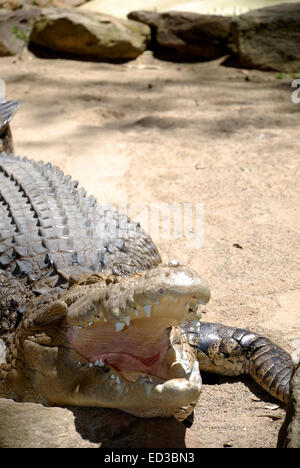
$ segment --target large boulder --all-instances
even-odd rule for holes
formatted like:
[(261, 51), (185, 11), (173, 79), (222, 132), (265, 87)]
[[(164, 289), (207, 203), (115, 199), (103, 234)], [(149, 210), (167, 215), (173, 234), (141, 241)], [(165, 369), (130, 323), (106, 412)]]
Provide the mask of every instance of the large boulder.
[(40, 9), (35, 8), (13, 11), (0, 12), (0, 56), (12, 56), (20, 53), (25, 46), (27, 46), (34, 21), (40, 13)]
[(88, 59), (93, 59), (102, 61), (118, 61), (134, 59), (144, 51), (150, 38), (150, 28), (137, 22), (113, 17), (99, 13), (73, 9), (44, 9), (42, 14), (39, 19), (35, 22), (30, 38), (31, 44), (64, 54), (69, 54)]
[(232, 33), (235, 41), (240, 63), (242, 67), (287, 72), (298, 72), (300, 69), (300, 3), (286, 3), (272, 6), (250, 11), (235, 18), (232, 24)]
[(289, 400), (285, 420), (279, 432), (278, 445), (279, 448), (300, 448), (300, 363), (297, 368), (292, 379)]
[(128, 14), (128, 18), (146, 24), (151, 28), (152, 36), (152, 46), (158, 56), (172, 60), (193, 60), (214, 59), (225, 55), (231, 52), (232, 41), (231, 38), (231, 17), (212, 15), (205, 15), (194, 13), (174, 11), (159, 13), (151, 11), (134, 11)]

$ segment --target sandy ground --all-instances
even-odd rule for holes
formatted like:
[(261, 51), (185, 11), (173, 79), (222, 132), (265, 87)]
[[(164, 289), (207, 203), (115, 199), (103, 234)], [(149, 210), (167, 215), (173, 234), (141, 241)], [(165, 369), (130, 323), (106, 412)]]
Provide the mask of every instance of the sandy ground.
[[(198, 271), (211, 284), (212, 298), (205, 310), (204, 319), (253, 329), (264, 334), (292, 352), (300, 344), (299, 283), (299, 105), (291, 102), (291, 79), (277, 80), (276, 73), (250, 72), (248, 82), (240, 70), (219, 65), (221, 61), (196, 64), (174, 64), (155, 60), (148, 52), (129, 64), (118, 65), (60, 60), (40, 60), (26, 53), (22, 59), (1, 58), (1, 77), (6, 81), (8, 98), (21, 99), (23, 104), (12, 124), (17, 154), (58, 164), (97, 197), (100, 203), (112, 203), (137, 219), (153, 234), (164, 260), (176, 258)], [(202, 396), (196, 409), (193, 426), (189, 429), (178, 423), (155, 420), (145, 421), (129, 417), (125, 432), (119, 431), (116, 437), (89, 435), (88, 431), (82, 430), (82, 437), (104, 447), (275, 447), (279, 428), (283, 421), (284, 409), (248, 379), (229, 379), (216, 376), (205, 376)], [(185, 214), (181, 223), (171, 224), (169, 236), (165, 227), (174, 202), (182, 209), (183, 205), (193, 209), (193, 226), (189, 225), (189, 217)], [(164, 232), (156, 233), (155, 212), (162, 206)], [(75, 425), (79, 432), (88, 416), (88, 410), (82, 410)], [(119, 418), (120, 412), (109, 411), (110, 419)]]

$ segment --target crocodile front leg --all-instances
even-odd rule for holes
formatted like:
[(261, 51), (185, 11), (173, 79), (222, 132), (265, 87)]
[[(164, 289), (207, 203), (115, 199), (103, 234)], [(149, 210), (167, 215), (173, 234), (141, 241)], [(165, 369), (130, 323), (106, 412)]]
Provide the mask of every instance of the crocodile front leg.
[(218, 374), (234, 376), (245, 374), (249, 374), (258, 384), (273, 396), (279, 400), (287, 403), (289, 392), (289, 386), (294, 367), (291, 357), (287, 352), (266, 338), (249, 330), (226, 326), (216, 323), (200, 322), (197, 327), (187, 324), (183, 326), (183, 330), (187, 337), (190, 344), (195, 350), (199, 364), (200, 370)]

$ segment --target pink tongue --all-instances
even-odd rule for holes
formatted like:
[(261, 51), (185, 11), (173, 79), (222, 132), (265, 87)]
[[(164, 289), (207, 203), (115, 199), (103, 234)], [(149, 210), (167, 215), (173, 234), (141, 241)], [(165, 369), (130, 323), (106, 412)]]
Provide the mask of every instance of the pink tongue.
[[(157, 375), (158, 377), (165, 378), (164, 374), (163, 369), (160, 369), (161, 360), (162, 360), (165, 354), (165, 349), (158, 353), (150, 358), (143, 359), (137, 356), (131, 354), (125, 353), (102, 353), (99, 357), (105, 362), (119, 371), (132, 371), (154, 375)], [(92, 359), (91, 358), (92, 362), (96, 362), (97, 359)]]
[(116, 334), (113, 326), (107, 324), (104, 326), (96, 326), (79, 328), (69, 327), (67, 335), (70, 342), (77, 352), (89, 361), (94, 363), (100, 359), (117, 370), (120, 371), (131, 371), (150, 374), (165, 379), (167, 378), (167, 370), (166, 366), (163, 362), (169, 341), (167, 329), (164, 333), (157, 336), (149, 336), (149, 329), (130, 327), (122, 332)]

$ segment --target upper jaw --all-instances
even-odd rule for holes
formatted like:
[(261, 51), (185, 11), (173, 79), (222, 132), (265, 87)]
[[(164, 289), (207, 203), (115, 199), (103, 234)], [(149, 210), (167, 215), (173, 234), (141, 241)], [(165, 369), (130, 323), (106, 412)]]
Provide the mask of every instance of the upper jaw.
[(186, 320), (199, 319), (198, 304), (206, 304), (210, 297), (209, 286), (196, 272), (189, 268), (178, 264), (168, 263), (129, 277), (116, 277), (115, 282), (107, 284), (102, 279), (87, 286), (74, 285), (60, 300), (55, 302), (45, 314), (45, 318), (57, 315), (64, 316), (68, 324), (72, 326), (89, 326), (95, 323), (115, 323), (116, 333), (129, 326), (131, 321), (141, 318), (167, 317), (176, 322)]

